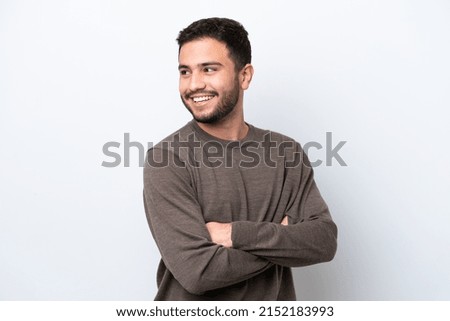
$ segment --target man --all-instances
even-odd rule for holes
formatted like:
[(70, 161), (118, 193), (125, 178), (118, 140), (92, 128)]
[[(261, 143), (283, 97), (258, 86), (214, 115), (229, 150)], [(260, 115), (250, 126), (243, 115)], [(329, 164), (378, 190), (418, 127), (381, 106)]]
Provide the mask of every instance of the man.
[(155, 300), (296, 300), (291, 267), (304, 266), (331, 260), (336, 252), (337, 229), (313, 179), (313, 171), (299, 144), (284, 135), (257, 128), (245, 122), (243, 114), (243, 97), (252, 80), (251, 49), (246, 30), (237, 21), (221, 18), (210, 18), (194, 22), (179, 33), (179, 89), (182, 102), (192, 115), (193, 120), (148, 151), (144, 175), (144, 204), (151, 231), (162, 256), (157, 274), (158, 291)]

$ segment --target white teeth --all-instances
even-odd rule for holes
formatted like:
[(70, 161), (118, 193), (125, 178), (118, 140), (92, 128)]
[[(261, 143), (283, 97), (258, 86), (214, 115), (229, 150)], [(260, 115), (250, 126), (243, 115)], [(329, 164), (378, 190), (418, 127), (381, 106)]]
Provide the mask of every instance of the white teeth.
[(191, 98), (195, 101), (193, 102), (201, 102), (209, 100), (213, 98), (213, 96), (202, 96), (200, 97), (195, 97)]

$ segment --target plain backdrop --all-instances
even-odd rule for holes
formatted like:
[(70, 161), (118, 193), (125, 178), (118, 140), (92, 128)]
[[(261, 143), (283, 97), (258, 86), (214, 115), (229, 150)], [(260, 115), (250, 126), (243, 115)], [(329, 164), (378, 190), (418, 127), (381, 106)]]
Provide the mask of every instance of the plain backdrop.
[[(144, 145), (157, 142), (189, 121), (190, 115), (181, 103), (178, 92), (177, 51), (176, 37), (179, 31), (194, 20), (215, 16), (233, 18), (243, 23), (249, 33), (253, 49), (254, 80), (245, 97), (246, 120), (256, 126), (281, 132), (303, 143), (317, 142), (325, 146), (327, 132), (332, 133), (333, 145), (346, 141), (339, 153), (348, 166), (342, 166), (334, 160), (330, 167), (323, 163), (315, 169), (316, 181), (339, 227), (339, 249), (333, 262), (293, 270), (299, 300), (450, 300), (450, 153), (449, 149), (450, 67), (450, 3), (446, 1), (293, 1), (152, 1), (86, 0), (22, 1), (2, 0), (0, 8), (0, 300), (153, 300), (156, 290), (156, 268), (160, 257), (147, 225), (142, 200), (142, 171), (137, 147), (124, 150), (125, 136)], [(101, 163), (114, 161), (102, 151), (107, 142), (120, 143), (115, 152), (124, 157), (127, 152), (131, 155), (129, 166), (104, 167)], [(310, 158), (326, 160), (325, 150), (311, 150)]]

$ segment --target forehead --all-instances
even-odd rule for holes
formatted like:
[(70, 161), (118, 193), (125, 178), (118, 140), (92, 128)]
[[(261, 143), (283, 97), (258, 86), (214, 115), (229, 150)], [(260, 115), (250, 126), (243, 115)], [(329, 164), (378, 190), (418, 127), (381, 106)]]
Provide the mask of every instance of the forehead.
[(179, 63), (183, 65), (192, 66), (201, 64), (206, 62), (210, 62), (214, 61), (219, 62), (225, 65), (233, 64), (229, 56), (229, 51), (224, 43), (212, 38), (201, 38), (185, 43), (181, 48), (179, 54)]

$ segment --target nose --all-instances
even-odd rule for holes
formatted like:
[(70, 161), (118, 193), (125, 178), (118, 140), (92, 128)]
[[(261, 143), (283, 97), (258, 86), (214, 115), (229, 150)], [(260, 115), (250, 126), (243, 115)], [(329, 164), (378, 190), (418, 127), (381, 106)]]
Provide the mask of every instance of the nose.
[(190, 79), (189, 77), (189, 89), (192, 93), (193, 92), (204, 89), (206, 85), (205, 84), (204, 78), (202, 74), (199, 72), (193, 72), (191, 75)]

